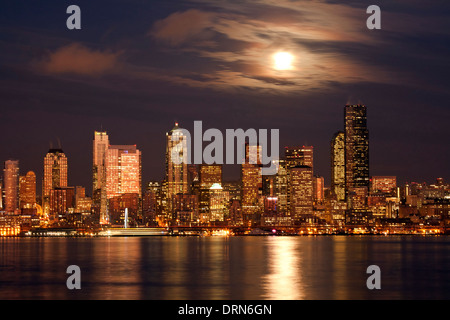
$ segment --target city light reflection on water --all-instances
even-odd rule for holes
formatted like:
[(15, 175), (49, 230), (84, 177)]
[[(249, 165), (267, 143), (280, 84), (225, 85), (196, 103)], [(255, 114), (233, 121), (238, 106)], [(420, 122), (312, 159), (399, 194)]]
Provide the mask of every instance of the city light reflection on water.
[[(0, 240), (0, 299), (107, 299), (198, 300), (250, 300), (257, 299), (280, 300), (320, 299), (450, 299), (450, 241), (445, 236), (351, 236), (249, 237), (124, 237), (102, 238), (7, 238)], [(371, 291), (366, 288), (366, 268), (372, 264), (379, 265), (382, 271), (382, 290)], [(68, 290), (66, 286), (67, 275), (66, 270), (69, 265), (78, 265), (81, 269), (81, 290)]]

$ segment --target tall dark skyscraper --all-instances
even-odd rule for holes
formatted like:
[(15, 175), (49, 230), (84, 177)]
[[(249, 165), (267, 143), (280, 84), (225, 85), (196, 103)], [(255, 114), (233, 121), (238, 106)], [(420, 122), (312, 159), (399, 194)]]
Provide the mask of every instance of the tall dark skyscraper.
[(350, 188), (361, 187), (369, 187), (370, 180), (369, 171), (369, 133), (367, 127), (367, 121), (366, 106), (362, 105), (346, 105), (345, 109), (345, 176), (346, 180), (345, 183), (347, 194)]

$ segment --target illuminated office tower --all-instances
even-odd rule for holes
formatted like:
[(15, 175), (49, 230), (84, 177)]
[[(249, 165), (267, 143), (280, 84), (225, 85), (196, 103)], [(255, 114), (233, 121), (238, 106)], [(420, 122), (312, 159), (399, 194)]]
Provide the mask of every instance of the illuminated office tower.
[(201, 219), (204, 219), (210, 215), (209, 209), (210, 199), (210, 188), (215, 184), (222, 185), (222, 165), (210, 165), (202, 164), (200, 167), (200, 181), (199, 204), (199, 210)]
[(297, 219), (303, 216), (313, 214), (313, 180), (312, 167), (300, 165), (292, 168), (289, 170), (290, 174), (290, 193), (291, 197), (290, 202), (290, 214), (292, 218)]
[(314, 176), (313, 179), (313, 185), (314, 197), (314, 201), (321, 203), (324, 199), (324, 178), (320, 176)]
[(241, 189), (242, 185), (240, 181), (238, 180), (236, 181), (223, 181), (222, 185), (223, 189), (229, 193), (230, 199), (240, 201), (242, 196)]
[(288, 198), (289, 190), (289, 172), (287, 166), (286, 160), (278, 160), (278, 169), (277, 173), (275, 177), (275, 191), (274, 195), (277, 199), (278, 213), (286, 214), (290, 211)]
[(338, 201), (344, 201), (346, 192), (345, 191), (345, 155), (345, 132), (340, 131), (335, 133), (331, 142), (331, 191), (333, 196), (335, 196)]
[(242, 212), (244, 220), (250, 221), (254, 214), (258, 213), (261, 206), (260, 202), (262, 193), (262, 174), (260, 158), (261, 150), (261, 146), (251, 146), (247, 143), (246, 147), (245, 158), (241, 166), (241, 180), (242, 186), (241, 190), (242, 194), (241, 200), (242, 204)]
[[(288, 176), (288, 184), (290, 180), (290, 169), (299, 166), (306, 166), (310, 167), (313, 172), (313, 146), (293, 146), (291, 147), (285, 147), (285, 163)], [(293, 196), (291, 196), (291, 188), (287, 188), (287, 206), (288, 210), (291, 210), (291, 200)]]
[(161, 219), (162, 209), (162, 186), (161, 182), (157, 181), (150, 181), (147, 185), (147, 187), (143, 195), (142, 204), (142, 212), (145, 222), (153, 224), (157, 223)]
[(19, 160), (7, 160), (4, 164), (4, 210), (8, 213), (14, 213), (19, 207)]
[(46, 155), (44, 159), (44, 172), (43, 191), (42, 189), (44, 199), (50, 197), (50, 191), (55, 188), (68, 186), (68, 160), (62, 149), (50, 149)]
[(106, 132), (100, 132), (94, 131), (93, 150), (93, 205), (95, 213), (99, 214), (99, 220), (101, 224), (107, 224), (108, 222), (107, 206), (106, 177), (106, 158), (109, 146), (109, 138)]
[(366, 107), (363, 105), (345, 105), (345, 152), (346, 174), (346, 191), (349, 192), (350, 188), (359, 187), (369, 187), (369, 133), (367, 127), (367, 122)]
[(373, 176), (370, 180), (370, 187), (371, 185), (370, 191), (373, 193), (383, 193), (388, 194), (394, 192), (396, 192), (397, 187), (396, 176)]
[(223, 190), (222, 186), (218, 183), (214, 183), (210, 188), (209, 205), (210, 210), (209, 211), (209, 222), (220, 221), (224, 221), (225, 215), (227, 214), (227, 210), (229, 198), (229, 193)]
[(69, 209), (75, 209), (75, 191), (74, 187), (57, 187), (50, 190), (49, 199), (49, 213), (50, 221), (54, 222), (59, 221), (62, 216), (68, 213)]
[(29, 171), (25, 176), (20, 176), (20, 209), (31, 209), (36, 207), (36, 176), (33, 171)]
[(196, 195), (179, 193), (172, 196), (172, 200), (173, 210), (172, 208), (173, 216), (173, 223), (176, 223), (178, 225), (188, 225), (195, 222), (199, 219), (198, 212), (198, 198)]
[(142, 193), (141, 186), (141, 153), (139, 149), (137, 149), (136, 145), (110, 145), (107, 151), (106, 162), (106, 191), (107, 199), (120, 196), (123, 194), (137, 194), (140, 198)]
[(91, 212), (92, 204), (92, 200), (91, 198), (86, 196), (86, 192), (84, 187), (79, 186), (75, 186), (75, 204), (74, 208), (76, 213), (89, 213)]
[(362, 223), (368, 223), (368, 217), (370, 213), (368, 210), (368, 187), (351, 187), (348, 191), (347, 199), (348, 211), (346, 217), (347, 223), (353, 223), (357, 224)]
[(189, 192), (188, 169), (187, 158), (188, 154), (187, 145), (187, 136), (183, 134), (181, 128), (179, 128), (178, 123), (175, 123), (175, 127), (170, 131), (166, 133), (166, 170), (167, 192), (166, 199), (167, 197), (167, 205), (166, 214), (171, 215), (173, 196), (177, 194), (186, 194)]
[(286, 163), (288, 168), (292, 168), (298, 166), (309, 166), (313, 170), (313, 146), (298, 146), (294, 147), (285, 147), (285, 155)]

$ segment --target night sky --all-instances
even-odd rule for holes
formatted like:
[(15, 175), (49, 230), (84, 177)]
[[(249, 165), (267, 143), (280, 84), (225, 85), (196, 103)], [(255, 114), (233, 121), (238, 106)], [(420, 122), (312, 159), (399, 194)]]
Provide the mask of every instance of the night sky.
[[(314, 145), (314, 173), (324, 176), (326, 185), (330, 184), (330, 141), (334, 133), (344, 128), (344, 105), (360, 103), (367, 105), (370, 142), (370, 175), (397, 175), (399, 183), (413, 181), (433, 183), (438, 176), (449, 182), (450, 68), (450, 2), (406, 0), (386, 1), (297, 1), (290, 0), (228, 1), (199, 0), (173, 1), (114, 0), (104, 1), (16, 1), (3, 2), (0, 6), (0, 161), (19, 159), (21, 175), (32, 169), (37, 174), (39, 191), (43, 170), (43, 158), (50, 147), (62, 147), (69, 159), (69, 185), (83, 185), (91, 193), (92, 175), (92, 139), (95, 130), (107, 130), (112, 144), (136, 144), (143, 153), (143, 182), (164, 179), (165, 133), (178, 121), (180, 126), (192, 130), (194, 120), (202, 120), (204, 129), (280, 129), (280, 145)], [(294, 57), (293, 70), (273, 70), (272, 54), (279, 51), (289, 51)], [(81, 8), (81, 30), (70, 30), (66, 28), (67, 6), (75, 4)], [(373, 3), (381, 8), (381, 30), (368, 30), (366, 8)], [(239, 178), (239, 171), (231, 167), (224, 170), (226, 180)]]

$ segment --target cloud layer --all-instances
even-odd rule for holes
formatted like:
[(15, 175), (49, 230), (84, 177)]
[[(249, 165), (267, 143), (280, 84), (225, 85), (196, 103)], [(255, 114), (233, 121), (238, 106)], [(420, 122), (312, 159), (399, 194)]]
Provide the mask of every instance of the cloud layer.
[[(368, 50), (385, 44), (365, 27), (367, 16), (365, 10), (344, 5), (321, 2), (310, 2), (306, 5), (296, 5), (291, 1), (254, 1), (243, 5), (228, 1), (210, 3), (206, 1), (202, 3), (202, 10), (193, 9), (175, 12), (165, 18), (155, 22), (149, 34), (155, 39), (166, 44), (168, 52), (182, 59), (191, 56), (201, 57), (211, 67), (206, 72), (197, 72), (194, 65), (189, 77), (179, 74), (173, 76), (171, 81), (193, 86), (234, 87), (247, 87), (290, 91), (302, 89), (312, 89), (321, 87), (331, 82), (351, 83), (356, 82), (390, 82), (398, 80), (399, 75), (357, 59), (345, 47), (361, 51)], [(279, 51), (287, 51), (295, 56), (294, 70), (281, 72), (274, 70), (272, 56)], [(192, 77), (192, 73), (197, 73), (197, 77)], [(196, 79), (209, 79), (206, 81)]]
[(51, 74), (69, 74), (88, 75), (90, 76), (103, 74), (114, 69), (118, 62), (119, 53), (103, 52), (90, 49), (83, 45), (78, 43), (71, 43), (71, 44), (58, 48), (57, 50), (49, 54), (44, 60), (40, 62), (39, 67), (45, 72)]

